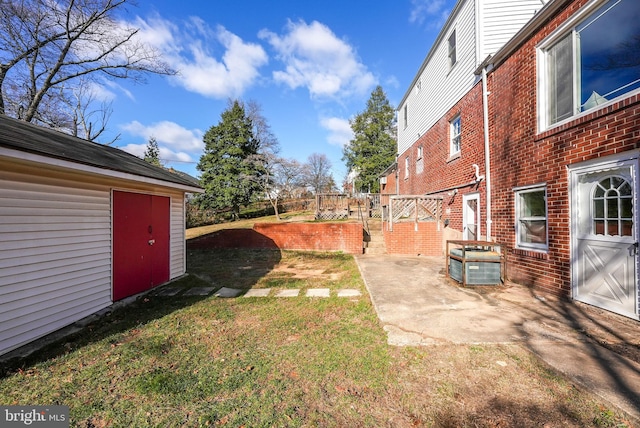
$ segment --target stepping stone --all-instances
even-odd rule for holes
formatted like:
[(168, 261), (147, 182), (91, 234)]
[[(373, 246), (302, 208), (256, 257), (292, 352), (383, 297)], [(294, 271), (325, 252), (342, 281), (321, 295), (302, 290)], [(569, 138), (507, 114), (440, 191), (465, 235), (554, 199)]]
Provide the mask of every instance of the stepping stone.
[(184, 289), (183, 288), (171, 287), (164, 287), (155, 291), (153, 294), (157, 296), (174, 296)]
[(269, 294), (271, 290), (270, 288), (265, 288), (263, 289), (251, 289), (246, 293), (245, 293), (243, 297), (267, 297)]
[(283, 290), (280, 290), (276, 295), (276, 297), (297, 297), (299, 294), (300, 290), (298, 289), (287, 289)]
[(234, 298), (239, 296), (245, 291), (240, 289), (235, 289), (223, 287), (214, 294), (214, 296), (224, 298)]
[(343, 289), (337, 291), (337, 296), (340, 297), (356, 297), (361, 296), (361, 292), (359, 290), (353, 289)]
[(195, 287), (187, 290), (183, 295), (188, 296), (206, 296), (210, 294), (215, 288), (213, 287)]
[(330, 289), (328, 288), (317, 288), (313, 289), (308, 289), (306, 292), (306, 296), (309, 297), (319, 297), (326, 298), (330, 297)]

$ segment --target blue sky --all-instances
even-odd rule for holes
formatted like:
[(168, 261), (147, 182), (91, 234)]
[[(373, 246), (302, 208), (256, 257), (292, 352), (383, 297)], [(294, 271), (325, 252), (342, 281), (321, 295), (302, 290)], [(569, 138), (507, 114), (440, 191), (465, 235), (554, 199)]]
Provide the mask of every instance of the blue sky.
[(352, 137), (348, 120), (366, 108), (366, 102), (376, 85), (381, 84), (394, 108), (398, 104), (454, 5), (456, 0), (333, 0), (311, 1), (297, 0), (191, 1), (160, 0), (141, 3), (120, 18), (142, 29), (140, 36), (162, 52), (165, 59), (180, 73), (176, 76), (149, 76), (144, 84), (127, 81), (111, 82), (100, 90), (100, 98), (112, 102), (113, 112), (109, 120), (108, 131), (99, 139), (104, 143), (120, 135), (113, 145), (140, 156), (144, 153), (148, 139), (152, 136), (158, 141), (164, 165), (198, 176), (196, 166), (204, 147), (202, 136), (212, 126), (217, 125), (229, 99), (252, 100), (261, 105), (263, 114), (280, 143), (280, 155), (303, 162), (313, 153), (323, 153), (332, 161), (335, 182), (341, 183), (347, 171), (342, 159), (342, 148)]

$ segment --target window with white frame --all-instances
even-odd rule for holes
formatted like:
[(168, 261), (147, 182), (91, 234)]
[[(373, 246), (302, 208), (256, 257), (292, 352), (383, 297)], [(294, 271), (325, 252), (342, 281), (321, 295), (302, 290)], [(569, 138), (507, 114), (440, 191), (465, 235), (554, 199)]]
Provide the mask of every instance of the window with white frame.
[(405, 159), (405, 179), (407, 179), (409, 178), (409, 174), (410, 160), (409, 156), (406, 156)]
[(545, 128), (631, 92), (640, 89), (640, 2), (636, 0), (594, 0), (575, 17), (539, 46), (540, 109), (541, 129)]
[(456, 55), (456, 30), (454, 29), (452, 33), (450, 35), (448, 39), (448, 49), (449, 69), (450, 69), (454, 66), (457, 60)]
[(538, 186), (515, 190), (516, 232), (516, 247), (521, 248), (547, 251), (548, 247), (548, 232), (547, 207), (546, 186)]
[(450, 157), (460, 152), (461, 146), (461, 118), (459, 115), (450, 121)]
[(407, 108), (407, 104), (405, 104), (403, 110), (403, 120), (404, 128), (406, 129), (408, 125)]
[(415, 169), (415, 173), (418, 174), (422, 174), (424, 171), (423, 149), (423, 147), (422, 146), (418, 146), (417, 149), (417, 153)]

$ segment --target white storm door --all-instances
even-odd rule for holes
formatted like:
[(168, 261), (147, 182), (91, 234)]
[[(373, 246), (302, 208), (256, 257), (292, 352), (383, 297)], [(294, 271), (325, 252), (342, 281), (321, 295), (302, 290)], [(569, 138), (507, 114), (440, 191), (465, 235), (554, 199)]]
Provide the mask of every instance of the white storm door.
[(638, 160), (634, 159), (625, 161), (612, 162), (571, 171), (573, 232), (572, 247), (572, 294), (575, 299), (638, 320), (637, 252), (638, 254), (636, 197)]
[(463, 240), (480, 240), (480, 196), (476, 192), (475, 194), (463, 195)]

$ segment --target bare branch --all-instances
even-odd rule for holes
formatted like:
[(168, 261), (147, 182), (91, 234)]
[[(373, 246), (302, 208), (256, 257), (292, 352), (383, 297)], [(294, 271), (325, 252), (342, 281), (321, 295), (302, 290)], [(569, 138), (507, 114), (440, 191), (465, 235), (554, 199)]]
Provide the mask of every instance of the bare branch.
[[(69, 101), (75, 99), (74, 90), (87, 82), (99, 83), (103, 79), (131, 79), (142, 81), (147, 73), (170, 75), (177, 73), (162, 58), (160, 52), (153, 47), (143, 43), (139, 36), (139, 29), (123, 24), (116, 16), (128, 5), (128, 0), (0, 0), (0, 113), (16, 116), (20, 110), (22, 120), (51, 122), (56, 103), (60, 112), (67, 111), (69, 123), (73, 123), (74, 110), (88, 112), (87, 107)], [(100, 135), (109, 116), (104, 113), (98, 127), (78, 118), (75, 123), (82, 127), (86, 137)]]

